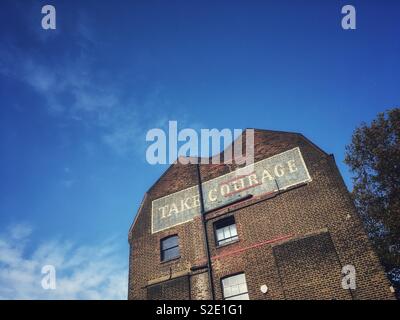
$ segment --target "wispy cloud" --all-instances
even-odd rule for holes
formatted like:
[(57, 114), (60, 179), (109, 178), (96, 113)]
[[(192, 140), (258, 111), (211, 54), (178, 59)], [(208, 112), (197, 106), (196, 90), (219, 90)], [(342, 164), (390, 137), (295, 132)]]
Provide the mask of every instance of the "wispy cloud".
[(31, 234), (33, 230), (31, 225), (23, 223), (19, 223), (21, 224), (17, 224), (10, 226), (9, 225), (8, 231), (11, 238), (11, 239), (18, 240), (26, 238)]
[[(31, 227), (25, 224), (11, 226), (0, 235), (0, 299), (127, 299), (127, 280), (126, 259), (118, 255), (119, 249), (116, 239), (111, 239), (97, 245), (76, 245), (73, 241), (53, 239), (32, 247)], [(42, 288), (41, 281), (44, 276), (41, 271), (44, 265), (54, 265), (56, 272), (56, 290), (46, 290)]]
[[(34, 91), (43, 102), (38, 103), (45, 106), (50, 115), (65, 122), (72, 122), (79, 125), (83, 128), (95, 131), (95, 135), (99, 141), (121, 156), (140, 150), (141, 154), (145, 146), (145, 132), (156, 123), (165, 118), (165, 114), (160, 111), (165, 109), (165, 100), (161, 97), (160, 88), (156, 83), (151, 91), (150, 88), (147, 96), (142, 92), (137, 92), (131, 87), (127, 88), (128, 79), (112, 79), (105, 74), (114, 75), (114, 70), (99, 70), (99, 64), (94, 54), (90, 54), (94, 48), (87, 49), (87, 34), (93, 33), (88, 26), (79, 22), (79, 29), (83, 31), (77, 35), (76, 50), (75, 55), (61, 55), (56, 59), (51, 57), (47, 59), (36, 51), (29, 51), (23, 50), (11, 43), (6, 43), (0, 50), (0, 75), (22, 82)], [(136, 95), (140, 94), (141, 98), (139, 103)], [(91, 42), (91, 46), (96, 46), (95, 42)]]
[[(0, 75), (19, 81), (34, 91), (41, 100), (38, 104), (44, 106), (52, 117), (63, 122), (64, 128), (70, 123), (91, 133), (80, 137), (80, 143), (92, 151), (93, 146), (105, 146), (117, 155), (124, 156), (140, 156), (144, 161), (147, 144), (145, 139), (147, 130), (154, 128), (166, 128), (169, 120), (178, 120), (180, 128), (189, 127), (194, 128), (198, 127), (189, 117), (186, 106), (180, 106), (166, 98), (163, 86), (159, 83), (138, 84), (138, 80), (131, 80), (132, 72), (117, 72), (110, 63), (104, 63), (100, 54), (103, 44), (100, 37), (96, 32), (93, 21), (87, 13), (81, 12), (76, 15), (75, 24), (69, 24), (69, 29), (51, 36), (39, 29), (32, 35), (36, 44), (33, 48), (21, 48), (16, 42), (9, 39), (0, 47)], [(65, 48), (60, 42), (62, 38), (70, 40), (67, 52), (55, 49), (48, 54), (48, 48)]]

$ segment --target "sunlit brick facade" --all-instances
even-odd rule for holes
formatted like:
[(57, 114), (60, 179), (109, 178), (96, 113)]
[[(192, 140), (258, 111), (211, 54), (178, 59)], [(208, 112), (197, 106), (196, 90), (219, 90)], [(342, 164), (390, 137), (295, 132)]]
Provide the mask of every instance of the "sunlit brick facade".
[[(130, 252), (129, 265), (129, 299), (211, 299), (210, 282), (214, 287), (214, 299), (394, 299), (382, 267), (369, 241), (332, 155), (326, 153), (300, 134), (262, 130), (255, 130), (254, 140), (255, 162), (295, 149), (299, 150), (310, 178), (304, 182), (285, 189), (253, 196), (251, 192), (252, 186), (247, 187), (250, 197), (207, 212), (205, 216), (211, 267), (208, 272), (204, 231), (201, 215), (195, 215), (191, 220), (155, 231), (152, 213), (154, 205), (153, 201), (189, 188), (198, 186), (197, 166), (193, 164), (183, 165), (178, 163), (171, 166), (146, 193), (129, 233)], [(234, 164), (214, 165), (200, 165), (201, 179), (203, 183), (232, 172), (237, 168)], [(356, 290), (342, 289), (342, 268), (347, 265), (354, 265), (356, 273)], [(287, 161), (289, 166), (284, 170), (297, 171), (296, 163)], [(172, 214), (170, 209), (162, 213), (167, 217)], [(261, 182), (260, 178), (255, 177), (253, 182)]]

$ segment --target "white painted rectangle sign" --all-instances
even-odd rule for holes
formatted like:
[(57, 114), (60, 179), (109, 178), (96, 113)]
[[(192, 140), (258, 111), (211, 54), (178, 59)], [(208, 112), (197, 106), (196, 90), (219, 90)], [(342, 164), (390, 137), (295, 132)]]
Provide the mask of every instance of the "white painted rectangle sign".
[[(232, 172), (207, 181), (202, 184), (205, 209), (207, 211), (214, 209), (246, 196), (250, 194), (254, 196), (270, 193), (286, 189), (290, 187), (312, 181), (304, 161), (299, 148), (292, 149), (262, 160), (254, 164), (254, 168), (250, 174), (240, 175), (236, 172)], [(200, 215), (200, 207), (199, 190), (197, 185), (152, 201), (152, 233), (167, 229), (172, 227), (192, 220), (195, 216)]]

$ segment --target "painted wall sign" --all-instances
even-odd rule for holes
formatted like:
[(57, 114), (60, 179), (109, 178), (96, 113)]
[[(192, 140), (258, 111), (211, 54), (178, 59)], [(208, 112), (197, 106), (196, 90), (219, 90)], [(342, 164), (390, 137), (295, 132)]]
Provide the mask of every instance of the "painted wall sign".
[[(224, 205), (251, 194), (257, 196), (264, 194), (286, 189), (299, 184), (312, 181), (304, 161), (299, 148), (292, 149), (262, 160), (254, 164), (254, 169), (251, 174), (243, 175), (238, 175), (236, 171), (218, 177), (203, 183), (203, 195), (206, 211), (211, 210)], [(192, 220), (195, 216), (200, 215), (200, 203), (198, 185), (186, 189), (152, 201), (152, 233), (167, 229), (172, 227)]]

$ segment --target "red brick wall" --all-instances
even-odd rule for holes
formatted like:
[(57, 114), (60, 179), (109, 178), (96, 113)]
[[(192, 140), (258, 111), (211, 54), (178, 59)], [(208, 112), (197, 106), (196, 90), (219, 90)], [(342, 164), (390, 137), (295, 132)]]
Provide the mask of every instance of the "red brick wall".
[[(216, 299), (222, 299), (220, 279), (234, 273), (245, 271), (250, 299), (394, 299), (379, 261), (367, 238), (350, 197), (333, 158), (299, 134), (255, 130), (255, 162), (299, 146), (312, 179), (311, 183), (265, 198), (256, 198), (207, 215), (207, 230), (209, 238)], [(170, 167), (148, 192), (129, 235), (130, 246), (129, 299), (146, 299), (148, 286), (164, 282), (171, 278), (188, 275), (192, 299), (210, 298), (206, 269), (191, 272), (191, 267), (206, 263), (202, 225), (200, 216), (191, 221), (151, 235), (151, 203), (154, 199), (197, 185), (196, 166), (176, 164)], [(234, 214), (239, 236), (239, 242), (219, 248), (215, 246), (213, 223), (229, 214)], [(160, 239), (173, 234), (179, 234), (181, 258), (165, 263), (160, 263)], [(313, 234), (328, 234), (332, 245), (330, 252), (310, 251), (309, 260), (305, 254), (309, 248), (306, 238)], [(341, 288), (341, 267), (348, 264), (355, 265), (357, 289), (351, 292)], [(202, 180), (206, 181), (235, 169), (235, 165), (201, 165)], [(302, 271), (307, 273), (308, 277), (296, 278), (291, 264), (301, 264)], [(182, 299), (188, 298), (188, 292), (176, 292), (165, 298)], [(275, 254), (289, 251), (290, 262), (284, 263)], [(261, 293), (260, 288), (264, 283), (269, 289), (266, 294)], [(297, 291), (289, 290), (294, 283), (303, 289)], [(290, 241), (299, 245), (289, 245)], [(334, 255), (337, 262), (332, 263)], [(284, 247), (293, 249), (280, 250)]]

